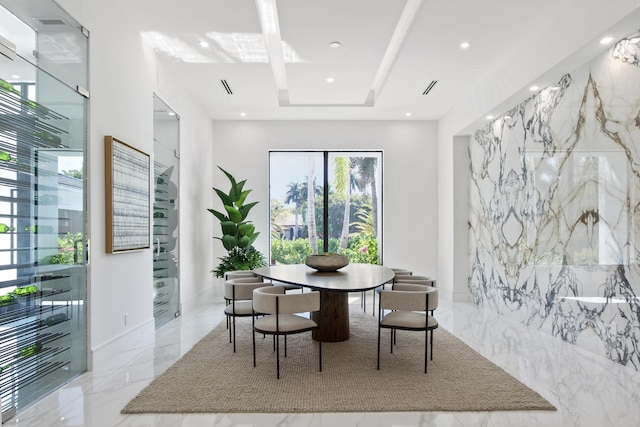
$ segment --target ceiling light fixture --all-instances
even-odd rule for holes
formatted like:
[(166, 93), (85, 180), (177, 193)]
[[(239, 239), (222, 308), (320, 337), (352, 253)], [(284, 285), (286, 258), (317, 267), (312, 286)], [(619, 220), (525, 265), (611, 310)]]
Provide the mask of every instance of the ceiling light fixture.
[(326, 82), (331, 83), (335, 82), (335, 78), (333, 77), (328, 77), (327, 79), (326, 77)]
[(640, 37), (634, 37), (629, 40), (632, 43), (636, 44), (640, 43)]
[(333, 41), (329, 43), (329, 47), (336, 49), (337, 48), (341, 47), (341, 43), (338, 41)]
[(529, 90), (532, 91), (536, 91), (540, 88), (538, 86), (534, 85), (530, 87)]
[(551, 91), (555, 91), (560, 90), (560, 87), (556, 86), (551, 86), (550, 89)]
[(487, 120), (491, 120), (495, 117), (492, 115), (487, 115), (486, 118)]
[(608, 36), (603, 38), (600, 41), (601, 44), (609, 44), (613, 41), (613, 37)]
[(461, 43), (460, 46), (461, 49), (468, 49), (471, 45), (471, 43), (467, 41), (465, 41)]
[(410, 112), (406, 112), (405, 115), (407, 117), (411, 117), (412, 115), (412, 113)]
[(245, 117), (246, 115), (246, 113), (245, 112), (241, 112), (240, 115), (241, 117)]
[(209, 43), (206, 41), (200, 41), (200, 43), (199, 43), (201, 47), (205, 48), (209, 46)]

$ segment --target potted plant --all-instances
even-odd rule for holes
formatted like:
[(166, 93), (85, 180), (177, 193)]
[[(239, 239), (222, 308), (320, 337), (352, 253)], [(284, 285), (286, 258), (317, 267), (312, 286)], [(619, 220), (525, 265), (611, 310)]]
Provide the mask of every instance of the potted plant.
[(213, 272), (216, 277), (223, 277), (226, 271), (249, 270), (266, 265), (265, 256), (252, 246), (260, 233), (255, 231), (254, 225), (246, 219), (250, 211), (258, 202), (246, 203), (247, 196), (253, 190), (244, 190), (245, 180), (238, 182), (233, 176), (218, 165), (217, 167), (225, 174), (231, 183), (231, 187), (228, 193), (216, 188), (213, 188), (222, 202), (226, 213), (211, 209), (207, 209), (220, 221), (222, 236), (213, 238), (220, 239), (224, 247), (228, 252), (226, 256), (218, 258), (222, 261)]

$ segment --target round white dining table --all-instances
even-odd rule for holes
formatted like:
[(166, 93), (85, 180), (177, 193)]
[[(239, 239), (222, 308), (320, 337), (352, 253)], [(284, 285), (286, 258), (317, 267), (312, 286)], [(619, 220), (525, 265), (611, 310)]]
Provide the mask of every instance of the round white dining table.
[(312, 313), (313, 320), (317, 322), (322, 321), (322, 331), (313, 331), (313, 338), (325, 342), (337, 342), (349, 339), (349, 314), (348, 293), (364, 291), (376, 288), (391, 281), (395, 275), (392, 269), (379, 265), (354, 263), (346, 266), (335, 272), (320, 272), (303, 264), (277, 265), (255, 268), (254, 273), (272, 281), (295, 285), (319, 291), (321, 298), (321, 311)]

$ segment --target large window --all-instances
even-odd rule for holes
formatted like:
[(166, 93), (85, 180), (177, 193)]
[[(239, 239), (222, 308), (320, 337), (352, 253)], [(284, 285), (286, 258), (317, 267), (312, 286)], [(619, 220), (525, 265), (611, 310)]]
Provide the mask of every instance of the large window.
[(289, 264), (304, 263), (306, 256), (313, 253), (334, 252), (348, 255), (350, 262), (378, 264), (382, 262), (381, 248), (382, 198), (382, 152), (376, 151), (365, 152), (347, 151), (309, 151), (305, 152), (283, 151), (271, 151), (270, 156), (270, 260), (272, 264)]

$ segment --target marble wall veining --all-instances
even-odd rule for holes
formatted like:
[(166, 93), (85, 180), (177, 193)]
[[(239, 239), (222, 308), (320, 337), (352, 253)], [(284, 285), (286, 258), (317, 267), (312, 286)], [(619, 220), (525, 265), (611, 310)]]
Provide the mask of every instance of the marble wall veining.
[(469, 287), (474, 303), (512, 317), (635, 370), (640, 370), (640, 149), (640, 37), (639, 33), (621, 40), (605, 54), (564, 76), (555, 84), (528, 98), (476, 132), (470, 142), (470, 205), (469, 228), (470, 267)]

